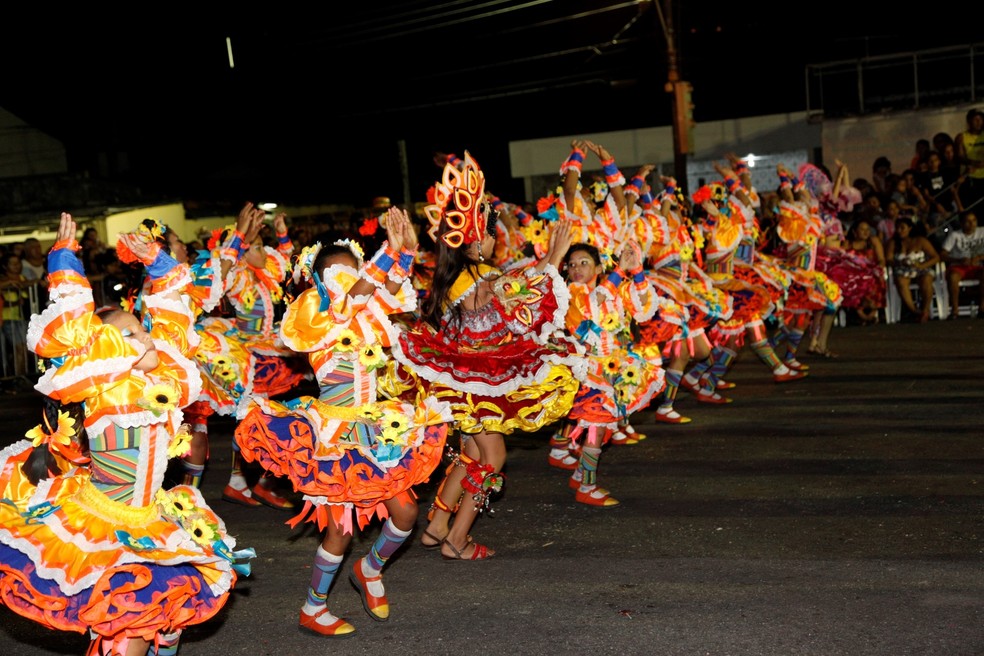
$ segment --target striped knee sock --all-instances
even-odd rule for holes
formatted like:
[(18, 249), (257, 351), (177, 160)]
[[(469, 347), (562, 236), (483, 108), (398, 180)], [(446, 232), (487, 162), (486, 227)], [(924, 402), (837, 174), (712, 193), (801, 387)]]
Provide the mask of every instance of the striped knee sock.
[(196, 488), (200, 488), (200, 484), (205, 466), (204, 464), (198, 465), (186, 461), (182, 461), (182, 468), (184, 472), (184, 476), (182, 482), (185, 485), (190, 485)]
[(718, 381), (730, 368), (736, 357), (737, 353), (733, 350), (721, 347), (716, 360), (708, 372), (708, 377), (713, 387), (716, 387)]
[(378, 576), (386, 562), (404, 542), (412, 531), (403, 531), (397, 528), (389, 517), (382, 528), (378, 537), (372, 546), (369, 553), (363, 560), (363, 573), (370, 577)]
[(601, 448), (595, 447), (583, 446), (581, 455), (578, 466), (578, 470), (580, 474), (581, 489), (584, 490), (593, 486), (596, 484), (597, 469)]
[(308, 591), (304, 609), (308, 614), (312, 614), (325, 605), (329, 589), (343, 559), (344, 555), (331, 554), (319, 545), (314, 562), (310, 587)]
[(679, 384), (683, 375), (683, 371), (672, 369), (667, 369), (665, 373), (665, 381), (666, 385), (663, 394), (663, 399), (659, 409), (672, 408), (678, 391)]
[(767, 365), (773, 371), (783, 366), (767, 339), (762, 339), (751, 343), (751, 348), (761, 361)]
[(787, 360), (795, 359), (799, 346), (804, 336), (804, 330), (792, 329), (787, 333), (787, 351), (784, 358)]

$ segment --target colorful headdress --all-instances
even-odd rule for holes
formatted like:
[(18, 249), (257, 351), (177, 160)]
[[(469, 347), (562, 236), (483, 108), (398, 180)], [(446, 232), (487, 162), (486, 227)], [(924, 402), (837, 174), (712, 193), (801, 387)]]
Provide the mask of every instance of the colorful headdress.
[[(297, 257), (293, 268), (292, 279), (295, 284), (299, 284), (302, 279), (311, 282), (318, 282), (323, 272), (314, 270), (314, 265), (323, 247), (320, 241), (312, 245), (303, 248)], [(359, 244), (349, 239), (334, 241), (333, 246), (340, 246), (348, 249), (356, 260), (356, 269), (361, 269), (364, 259), (364, 252)]]
[(213, 229), (207, 242), (207, 248), (209, 251), (213, 251), (221, 246), (225, 237), (232, 234), (236, 229), (236, 224), (229, 224), (225, 226), (226, 227)]
[(700, 205), (705, 201), (710, 200), (718, 203), (727, 201), (729, 197), (729, 193), (724, 185), (716, 183), (712, 183), (702, 187), (695, 192), (692, 197), (695, 204)]
[(442, 222), (447, 224), (448, 229), (440, 238), (448, 246), (455, 249), (479, 240), (486, 234), (486, 218), (482, 208), (484, 202), (485, 184), (484, 173), (466, 150), (461, 170), (450, 162), (445, 165), (442, 180), (429, 190), (428, 199), (432, 202), (423, 209), (431, 226), (427, 232), (436, 242)]
[(596, 203), (600, 203), (604, 202), (610, 193), (610, 189), (608, 183), (601, 179), (597, 180), (594, 180), (589, 187), (591, 198)]

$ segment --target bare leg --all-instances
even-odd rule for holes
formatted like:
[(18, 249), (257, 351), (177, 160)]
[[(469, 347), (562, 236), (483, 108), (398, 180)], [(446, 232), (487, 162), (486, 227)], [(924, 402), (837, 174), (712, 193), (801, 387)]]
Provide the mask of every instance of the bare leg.
[(918, 314), (919, 312), (916, 306), (909, 286), (911, 282), (911, 279), (902, 277), (894, 277), (895, 284), (900, 297), (905, 307), (913, 314)]
[(934, 280), (931, 275), (925, 274), (919, 277), (919, 284), (921, 299), (921, 306), (920, 311), (921, 321), (925, 322), (929, 320), (934, 296), (933, 286)]
[[(475, 543), (469, 542), (468, 535), (480, 509), (474, 494), (464, 494), (455, 516), (455, 520), (441, 548), (442, 554), (448, 557), (456, 557), (459, 553), (462, 558), (469, 559), (479, 547)], [(494, 472), (499, 472), (504, 464), (506, 457), (506, 451), (504, 439), (502, 433), (492, 433), (484, 431), (472, 436), (470, 441), (477, 446), (479, 453), (479, 462), (483, 465), (491, 465)], [(495, 551), (489, 550), (487, 555), (492, 556)]]

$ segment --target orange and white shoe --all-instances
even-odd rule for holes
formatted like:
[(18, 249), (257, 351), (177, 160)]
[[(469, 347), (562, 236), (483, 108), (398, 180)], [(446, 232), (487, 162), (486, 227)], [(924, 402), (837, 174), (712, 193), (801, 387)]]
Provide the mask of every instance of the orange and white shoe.
[(794, 369), (789, 369), (786, 373), (780, 374), (773, 374), (774, 383), (783, 383), (802, 379), (808, 376), (808, 372), (804, 371), (798, 371)]
[(609, 492), (605, 489), (594, 486), (588, 491), (584, 491), (578, 490), (575, 495), (575, 502), (598, 507), (614, 507), (620, 503), (617, 499), (613, 498)]
[(389, 616), (389, 607), (380, 575), (368, 578), (363, 571), (363, 563), (364, 559), (360, 558), (356, 562), (349, 577), (351, 582), (360, 594), (364, 608), (371, 618), (377, 621), (387, 621)]
[(569, 451), (565, 455), (558, 457), (552, 454), (548, 454), (548, 463), (550, 466), (565, 470), (572, 470), (576, 469), (579, 460), (573, 456)]
[(721, 395), (714, 391), (707, 389), (709, 390), (702, 390), (696, 396), (697, 401), (701, 403), (721, 405), (731, 403), (732, 399)]
[(343, 619), (338, 618), (332, 615), (326, 607), (313, 615), (309, 615), (302, 610), (300, 614), (299, 627), (303, 630), (311, 632), (328, 637), (348, 637), (355, 633), (355, 627)]
[(267, 488), (258, 482), (251, 490), (252, 495), (255, 500), (269, 507), (280, 510), (289, 510), (295, 507), (292, 502), (279, 494), (271, 488)]
[(227, 485), (222, 492), (222, 499), (228, 502), (249, 507), (255, 507), (260, 505), (259, 501), (253, 497), (251, 492), (248, 488), (240, 489), (235, 488), (231, 485)]
[(654, 421), (673, 424), (684, 424), (692, 422), (691, 418), (683, 416), (671, 408), (667, 411), (659, 410), (654, 414)]
[(610, 438), (609, 442), (614, 445), (631, 445), (638, 444), (639, 440), (621, 430), (617, 430)]
[(638, 442), (647, 439), (647, 435), (637, 432), (631, 424), (626, 423), (621, 429), (630, 439), (634, 439)]

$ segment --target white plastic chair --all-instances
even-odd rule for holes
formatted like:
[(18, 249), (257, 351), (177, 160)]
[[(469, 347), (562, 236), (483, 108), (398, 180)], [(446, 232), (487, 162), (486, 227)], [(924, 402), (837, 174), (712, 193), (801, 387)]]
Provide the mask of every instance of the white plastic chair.
[[(934, 268), (935, 277), (933, 282), (934, 296), (930, 311), (930, 318), (941, 319), (947, 317), (948, 305), (948, 295), (945, 277), (945, 265), (939, 261)], [(900, 321), (903, 304), (897, 290), (894, 280), (894, 274), (891, 266), (887, 266), (887, 275), (886, 323), (896, 323)], [(913, 293), (914, 299), (919, 299), (920, 291), (918, 282), (911, 282), (910, 289)]]
[[(967, 299), (964, 303), (960, 303), (960, 299), (950, 299), (948, 291), (948, 286), (945, 280), (945, 266), (941, 262), (943, 285), (946, 291), (946, 302), (943, 309), (943, 316), (948, 317), (951, 311), (951, 303), (957, 302), (957, 315), (968, 317), (976, 315), (980, 310), (978, 306), (979, 297), (977, 292), (970, 294), (959, 294)], [(964, 279), (959, 282), (959, 290), (979, 287), (981, 281), (974, 279)]]

